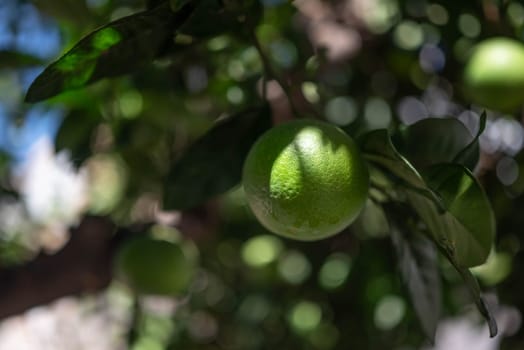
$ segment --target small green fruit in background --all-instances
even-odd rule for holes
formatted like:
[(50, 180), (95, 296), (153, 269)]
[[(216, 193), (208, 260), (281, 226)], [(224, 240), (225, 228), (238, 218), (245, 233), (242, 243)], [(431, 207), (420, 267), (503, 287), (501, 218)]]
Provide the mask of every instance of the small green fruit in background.
[(354, 221), (366, 202), (369, 185), (369, 176), (367, 166), (355, 144), (349, 136), (338, 128), (328, 123), (311, 120), (297, 120), (274, 127), (260, 137), (249, 152), (243, 170), (243, 185), (248, 203), (257, 218), (268, 230), (285, 237), (306, 241), (322, 239), (338, 233)]
[(487, 108), (503, 112), (512, 112), (519, 108), (524, 102), (524, 44), (518, 41), (507, 38), (499, 37), (486, 40), (475, 46), (464, 72), (464, 86), (466, 94), (474, 103)]
[(141, 237), (132, 239), (122, 245), (116, 256), (116, 263), (117, 273), (133, 288), (138, 292), (142, 294), (152, 295), (177, 296), (186, 293), (194, 276), (196, 268), (196, 264), (195, 257), (191, 255), (183, 244), (179, 244), (147, 237)]

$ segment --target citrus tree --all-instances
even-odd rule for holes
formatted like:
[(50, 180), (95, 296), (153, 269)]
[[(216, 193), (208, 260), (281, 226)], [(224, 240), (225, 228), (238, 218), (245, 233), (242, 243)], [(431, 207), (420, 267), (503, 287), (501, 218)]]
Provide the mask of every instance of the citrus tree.
[[(0, 279), (7, 286), (0, 294), (0, 315), (6, 317), (66, 295), (120, 288), (134, 299), (127, 343), (142, 350), (152, 341), (158, 348), (197, 349), (380, 349), (438, 343), (437, 327), (444, 318), (465, 314), (464, 309), (472, 304), (488, 329), (486, 340), (497, 335), (498, 304), (485, 298), (482, 287), (497, 295), (501, 303), (521, 307), (524, 286), (519, 278), (522, 238), (522, 154), (524, 134), (520, 121), (524, 97), (524, 7), (518, 1), (303, 1), (240, 0), (12, 1), (12, 14), (29, 10), (59, 32), (64, 49), (46, 58), (24, 50), (24, 41), (0, 51), (0, 68), (21, 82), (23, 95), (6, 82), (5, 109), (30, 127), (30, 111), (62, 113), (52, 145), (58, 150), (68, 150), (72, 166), (88, 174), (72, 186), (65, 177), (52, 183), (59, 189), (49, 205), (36, 206), (31, 191), (52, 191), (48, 181), (37, 182), (40, 168), (19, 166), (18, 155), (5, 141), (0, 166), (3, 219), (19, 217), (2, 226)], [(149, 295), (177, 300), (182, 305), (163, 315), (167, 331), (159, 333), (146, 326), (153, 316), (138, 303)], [(520, 333), (504, 325), (506, 349), (521, 349)], [(66, 227), (62, 240), (48, 238), (59, 227)], [(19, 130), (13, 117), (4, 130)]]

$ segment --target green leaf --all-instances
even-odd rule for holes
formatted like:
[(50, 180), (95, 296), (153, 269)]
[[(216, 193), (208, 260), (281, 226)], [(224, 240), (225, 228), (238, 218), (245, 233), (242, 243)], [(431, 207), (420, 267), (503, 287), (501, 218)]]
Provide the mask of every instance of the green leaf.
[(476, 279), (473, 275), (468, 268), (460, 267), (457, 263), (452, 256), (447, 255), (447, 253), (443, 252), (456, 270), (457, 270), (464, 281), (470, 293), (477, 308), (486, 321), (487, 321), (490, 333), (490, 337), (495, 337), (498, 332), (498, 327), (496, 321), (489, 308), (481, 293), (479, 285)]
[(270, 111), (268, 105), (249, 109), (220, 121), (202, 137), (194, 143), (171, 169), (167, 179), (164, 207), (168, 209), (185, 209), (193, 207), (211, 197), (227, 191), (239, 183), (245, 158), (255, 140), (271, 126)]
[(68, 149), (71, 153), (74, 164), (79, 165), (92, 154), (91, 146), (92, 140), (92, 135), (100, 121), (100, 120), (87, 113), (83, 113), (83, 110), (72, 110), (62, 123), (55, 139), (55, 145), (57, 150)]
[(2, 151), (0, 151), (0, 179), (1, 179), (7, 175), (9, 169), (10, 161), (11, 161), (9, 155), (5, 153)]
[[(194, 1), (192, 0), (170, 0), (170, 4), (172, 11), (176, 12), (177, 11), (179, 10), (185, 5), (191, 1)], [(155, 0), (150, 0), (150, 1), (154, 1)], [(157, 1), (159, 0), (156, 0)]]
[(0, 196), (5, 195), (10, 195), (16, 198), (19, 195), (13, 191), (10, 187), (8, 183), (9, 174), (10, 170), (11, 162), (11, 157), (6, 153), (0, 150)]
[(488, 200), (484, 192), (470, 171), (462, 165), (456, 164), (446, 164), (436, 165), (429, 168), (424, 179), (420, 175), (410, 163), (398, 153), (392, 144), (386, 130), (377, 130), (364, 135), (360, 142), (365, 158), (369, 161), (384, 168), (398, 178), (403, 180), (400, 184), (405, 191), (412, 206), (426, 224), (433, 239), (437, 245), (449, 253), (461, 267), (472, 267), (482, 264), (488, 257), (495, 234), (495, 219)]
[(151, 9), (159, 6), (163, 4), (168, 2), (168, 0), (145, 0), (145, 4), (147, 9)]
[(443, 210), (440, 200), (426, 185), (421, 176), (408, 160), (403, 157), (396, 149), (391, 140), (387, 129), (378, 129), (367, 133), (359, 139), (359, 143), (364, 156), (368, 161), (383, 168), (400, 180), (403, 186), (412, 190), (431, 200), (442, 210)]
[(370, 161), (379, 165), (388, 170), (396, 176), (412, 186), (423, 188), (425, 184), (422, 178), (417, 171), (396, 149), (392, 143), (388, 131), (385, 129), (378, 129), (363, 135), (359, 142), (365, 158)]
[(428, 169), (425, 178), (430, 188), (439, 194), (446, 209), (443, 213), (439, 211), (433, 202), (411, 190), (407, 189), (408, 198), (414, 209), (426, 224), (433, 239), (460, 267), (471, 267), (479, 265), (485, 262), (491, 250), (495, 234), (495, 219), (489, 202), (483, 190), (475, 178), (467, 168), (457, 164), (439, 164)]
[[(487, 116), (486, 112), (484, 110), (480, 117), (479, 128), (476, 135), (470, 143), (456, 155), (452, 162), (457, 163), (466, 164), (467, 160), (473, 157), (478, 160), (478, 156), (479, 150), (478, 141), (486, 126)], [(467, 167), (471, 169), (473, 167)]]
[(390, 231), (387, 219), (384, 211), (381, 205), (370, 199), (368, 199), (365, 204), (365, 205), (360, 214), (351, 227), (359, 239), (378, 238), (382, 238), (388, 236)]
[(476, 165), (479, 155), (478, 143), (461, 121), (455, 118), (427, 118), (406, 127), (402, 131), (394, 140), (398, 150), (403, 155), (418, 169), (424, 168), (434, 164), (452, 162), (458, 153), (462, 151), (469, 146), (470, 152), (465, 153), (463, 157), (457, 161), (471, 169)]
[[(262, 16), (263, 7), (258, 0), (235, 1), (205, 0), (200, 0), (195, 10), (188, 19), (177, 31), (177, 33), (199, 39), (203, 39), (213, 37), (228, 32), (239, 35), (250, 33), (250, 30), (258, 23)], [(172, 9), (178, 7), (183, 0), (171, 0)], [(238, 29), (243, 26), (242, 30)]]
[(0, 69), (11, 68), (21, 68), (34, 66), (38, 66), (43, 64), (42, 60), (33, 56), (17, 52), (11, 51), (0, 51)]
[(171, 42), (173, 30), (185, 20), (191, 12), (192, 8), (185, 8), (175, 14), (169, 9), (169, 4), (165, 3), (154, 9), (135, 14), (110, 23), (88, 35), (78, 43), (67, 53), (49, 66), (35, 79), (26, 95), (26, 102), (37, 102), (54, 96), (64, 91), (82, 87), (88, 84), (107, 77), (112, 77), (128, 73), (139, 68), (161, 54), (165, 47)]
[[(459, 164), (440, 164), (432, 166), (425, 172), (423, 178), (405, 158), (397, 152), (390, 139), (386, 130), (376, 130), (364, 135), (359, 141), (366, 159), (375, 165), (383, 168), (402, 181), (399, 186), (405, 192), (412, 207), (426, 224), (429, 236), (461, 274), (475, 299), (478, 309), (488, 322), (492, 336), (497, 333), (496, 324), (480, 294), (480, 290), (475, 280), (466, 268), (479, 265), (486, 261), (493, 243), (495, 232), (495, 219), (489, 202), (483, 190), (475, 178), (467, 168)], [(427, 333), (430, 328), (431, 323), (426, 321), (425, 329)], [(423, 306), (414, 306), (418, 309)]]
[(441, 309), (441, 286), (437, 263), (437, 251), (432, 242), (420, 235), (411, 234), (405, 231), (401, 232), (398, 228), (392, 226), (391, 233), (391, 238), (399, 260), (400, 270), (404, 281), (408, 289), (417, 315), (421, 323), (422, 329), (431, 341), (434, 342), (435, 335)]

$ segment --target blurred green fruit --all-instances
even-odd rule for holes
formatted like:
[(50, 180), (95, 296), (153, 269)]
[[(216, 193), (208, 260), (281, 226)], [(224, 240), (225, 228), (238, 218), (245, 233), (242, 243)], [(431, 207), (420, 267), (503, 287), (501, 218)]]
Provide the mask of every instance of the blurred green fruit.
[(274, 127), (259, 138), (248, 154), (243, 171), (243, 184), (248, 203), (258, 220), (270, 231), (283, 236), (299, 240), (317, 240), (331, 236), (341, 231), (355, 220), (366, 202), (369, 185), (369, 176), (367, 166), (353, 140), (340, 129), (328, 123), (311, 120), (298, 120)]
[(512, 39), (499, 37), (486, 40), (474, 47), (472, 54), (466, 66), (464, 73), (464, 84), (466, 95), (475, 103), (493, 110), (504, 112), (512, 112), (521, 106), (524, 101), (524, 45), (520, 42)]
[(138, 292), (142, 294), (154, 295), (175, 296), (183, 294), (187, 291), (195, 273), (196, 267), (195, 257), (190, 254), (184, 245), (174, 243), (163, 240), (158, 240), (146, 237), (139, 237), (131, 240), (125, 243), (119, 250), (116, 257), (116, 263), (117, 273)]

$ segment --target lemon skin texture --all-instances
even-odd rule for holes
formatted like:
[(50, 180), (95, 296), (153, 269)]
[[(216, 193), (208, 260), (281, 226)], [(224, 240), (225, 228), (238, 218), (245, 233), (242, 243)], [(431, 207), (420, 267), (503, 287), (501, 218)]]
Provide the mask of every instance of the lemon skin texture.
[(142, 237), (133, 239), (125, 243), (118, 251), (116, 257), (116, 264), (117, 274), (135, 290), (141, 294), (150, 295), (177, 296), (186, 293), (195, 273), (196, 265), (195, 261), (184, 249), (182, 245), (177, 244), (162, 240), (158, 240), (146, 237)]
[(243, 170), (243, 184), (248, 204), (261, 224), (274, 233), (289, 238), (306, 241), (323, 239), (338, 233), (354, 221), (363, 207), (367, 198), (369, 183), (368, 169), (357, 147), (350, 137), (337, 127), (324, 122), (309, 120), (297, 120), (274, 127), (261, 136), (252, 147), (246, 159)]
[(505, 112), (512, 112), (521, 106), (524, 101), (524, 45), (520, 42), (512, 39), (499, 37), (486, 40), (482, 42), (475, 47), (469, 60), (466, 65), (464, 73), (464, 86), (467, 97), (477, 104), (490, 109)]

